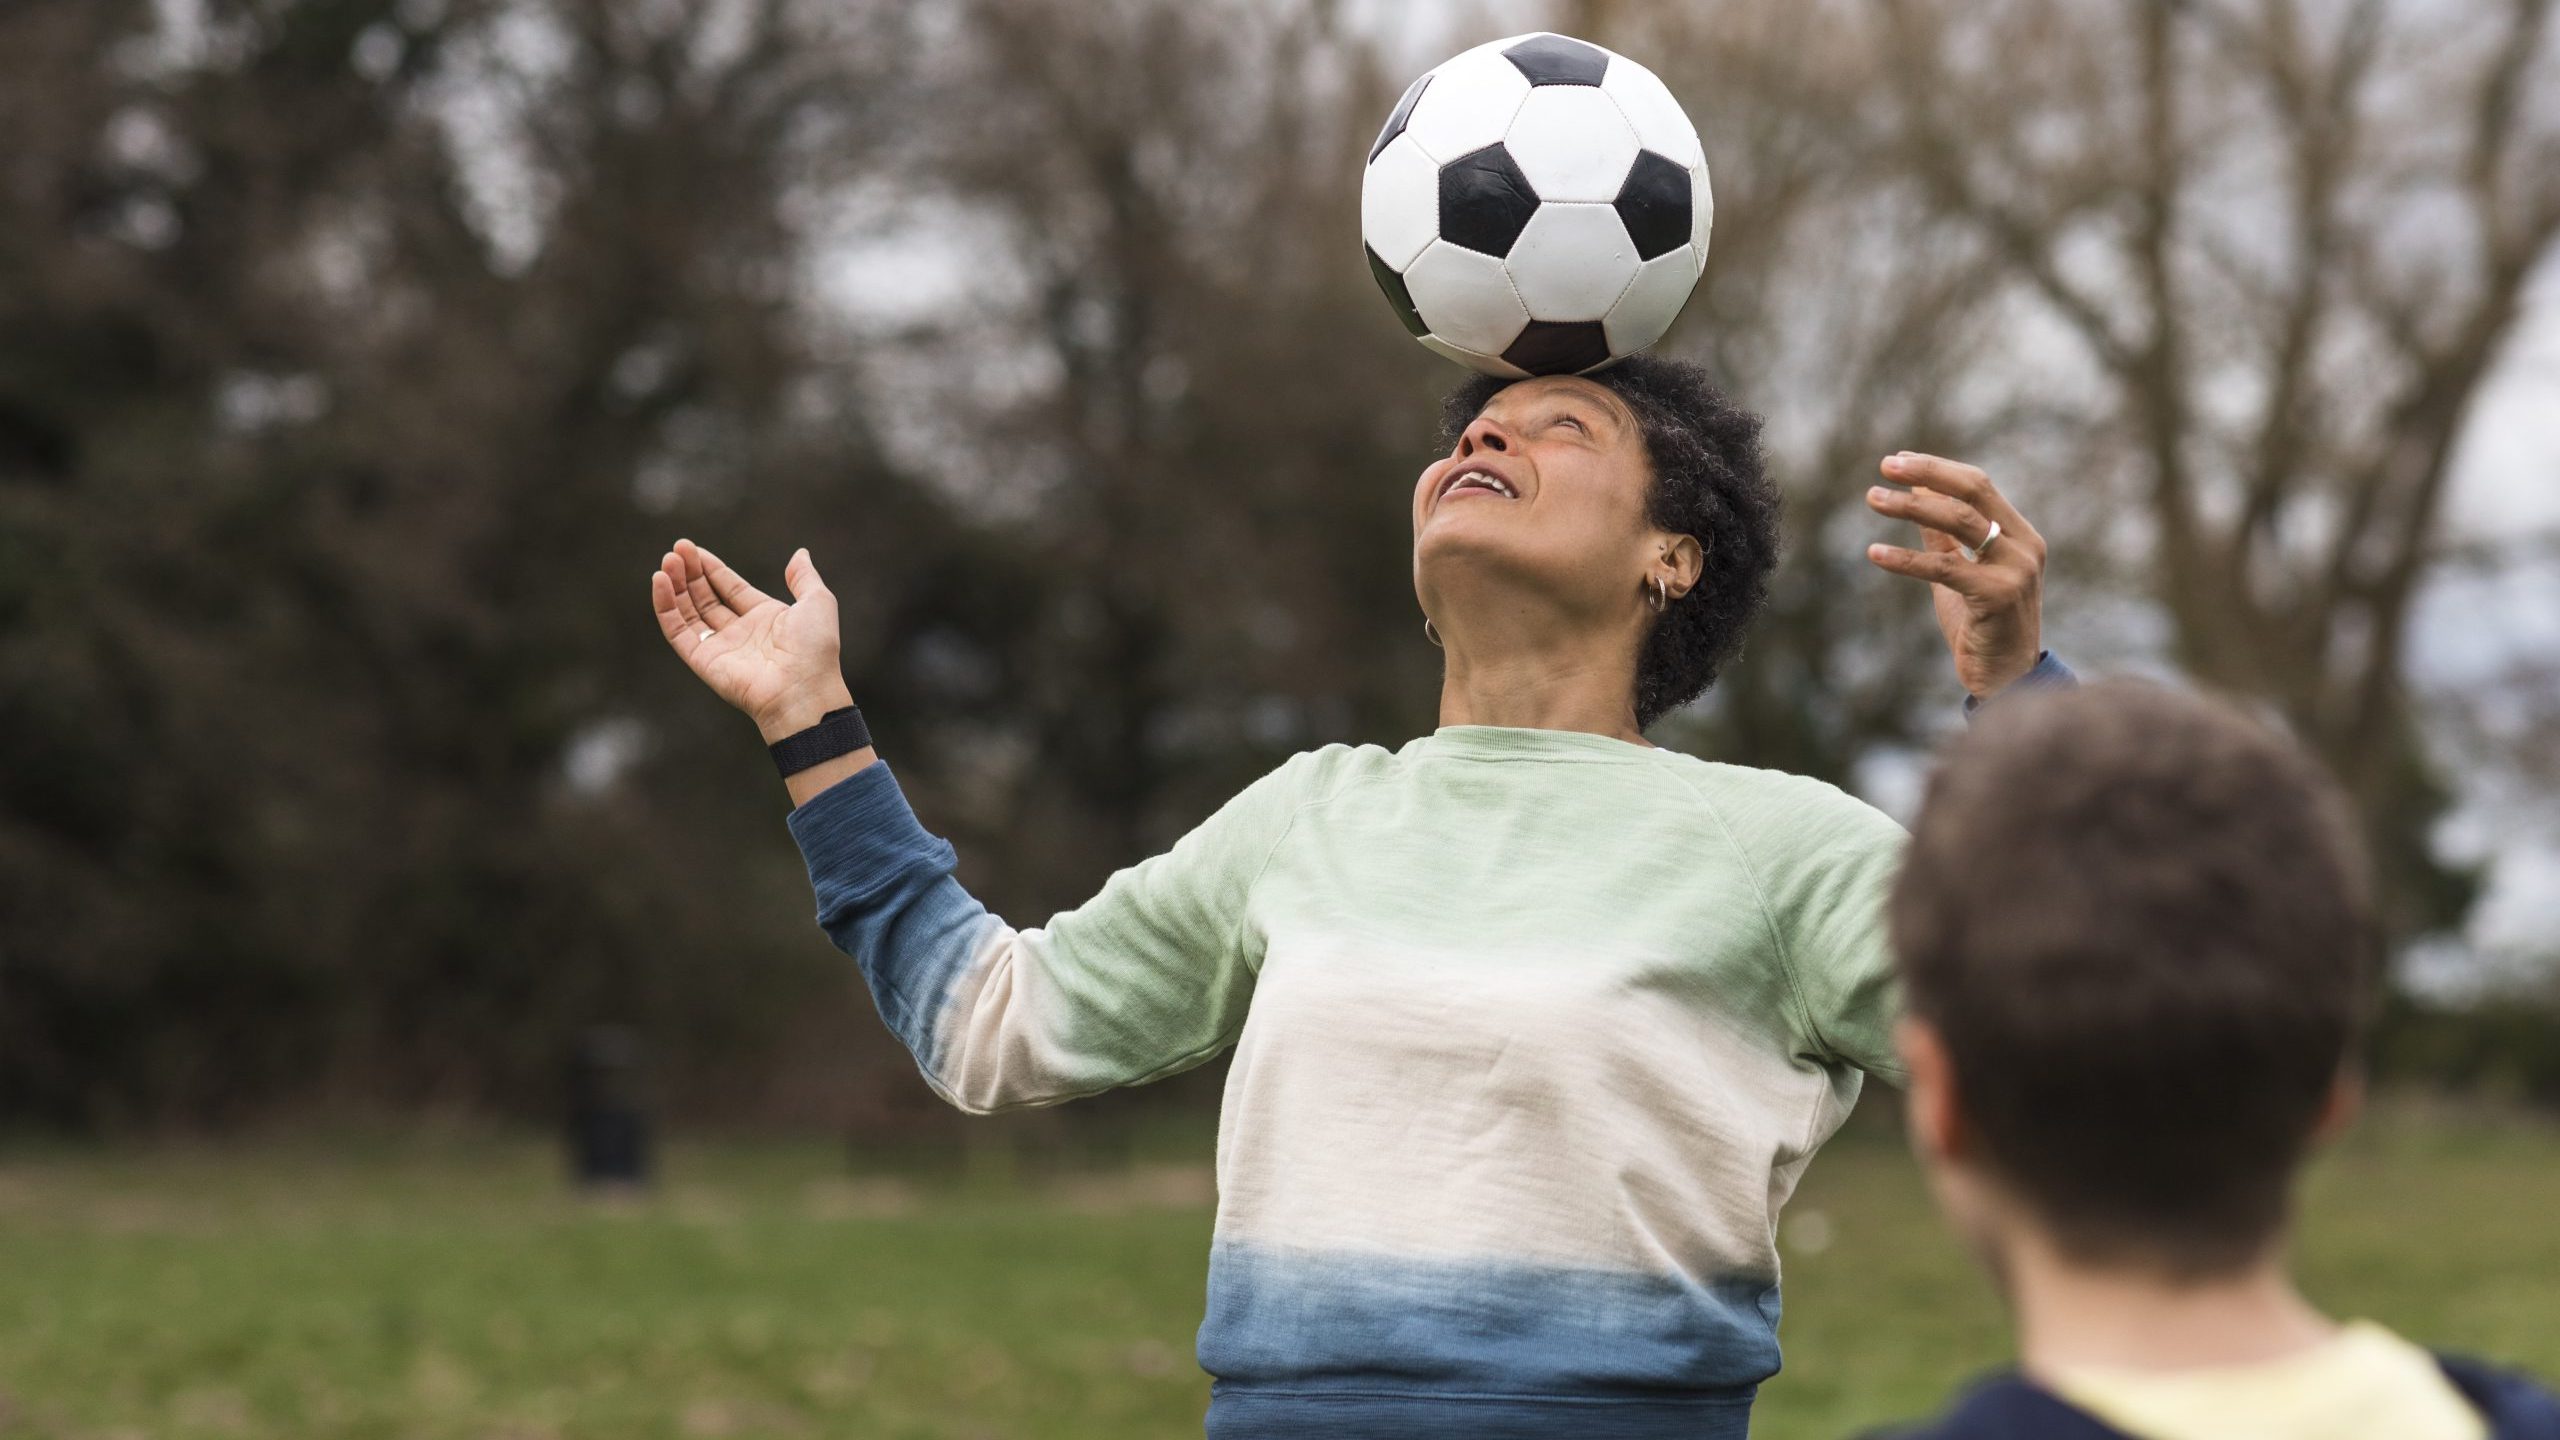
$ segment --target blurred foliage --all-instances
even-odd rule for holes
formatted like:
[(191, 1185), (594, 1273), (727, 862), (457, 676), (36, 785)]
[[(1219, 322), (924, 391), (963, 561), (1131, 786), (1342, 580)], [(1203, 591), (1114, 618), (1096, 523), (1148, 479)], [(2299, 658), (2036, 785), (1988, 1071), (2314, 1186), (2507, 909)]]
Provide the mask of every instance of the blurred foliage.
[[(547, 193), (548, 244), (520, 262), (492, 247), (434, 89), (476, 66), (474, 85), (535, 84), (488, 38), (484, 8), (343, 4), (207, 8), (193, 34), (155, 27), (149, 5), (50, 4), (0, 15), (0, 103), (18, 134), (0, 194), (0, 503), (12, 556), (0, 605), (0, 743), (7, 751), (0, 871), (8, 918), (0, 975), (0, 1113), (87, 1124), (224, 1117), (271, 1102), (476, 1104), (546, 1091), (574, 1026), (600, 1014), (638, 1019), (704, 1053), (750, 1054), (836, 972), (787, 940), (794, 911), (745, 837), (766, 834), (773, 802), (717, 718), (684, 706), (636, 601), (669, 528), (719, 517), (743, 550), (780, 551), (786, 533), (840, 557), (853, 596), (891, 606), (961, 565), (962, 529), (881, 459), (857, 419), (807, 402), (807, 366), (780, 283), (790, 257), (773, 198), (793, 164), (784, 140), (860, 76), (788, 84), (764, 35), (716, 70), (696, 66), (684, 33), (649, 34), (603, 5), (565, 12), (511, 143), (567, 182)], [(670, 462), (690, 466), (680, 493), (634, 481)], [(754, 955), (769, 983), (734, 984), (739, 955)], [(628, 763), (649, 785), (594, 783)]]
[[(0, 20), (0, 635), (0, 1123), (124, 1129), (377, 1107), (551, 1110), (575, 1035), (598, 1020), (638, 1026), (676, 1109), (903, 1133), (941, 1120), (813, 926), (770, 776), (748, 733), (668, 660), (640, 599), (654, 557), (688, 534), (764, 579), (806, 543), (844, 601), (848, 673), (902, 781), (988, 901), (1024, 923), (1077, 901), (1293, 750), (1340, 739), (1396, 743), (1433, 723), (1432, 662), (1409, 591), (1408, 479), (1428, 459), (1442, 365), (1402, 339), (1356, 258), (1358, 161), (1413, 64), (1330, 0), (619, 3), (615, 0), (19, 0)], [(2104, 168), (1972, 177), (1914, 148), (1941, 119), (1877, 77), (1976, 47), (2052, 67), (1972, 122), (2106, 147), (2140, 88), (2102, 6), (2063, 26), (2038, 8), (1752, 4), (1681, 8), (1560, 4), (1555, 21), (1658, 61), (1710, 139), (1720, 213), (1706, 281), (1673, 338), (1769, 415), (1793, 542), (1766, 624), (1710, 705), (1662, 726), (1663, 740), (1847, 782), (1953, 724), (1953, 692), (1922, 604), (1863, 566), (1872, 458), (1905, 447), (1983, 455), (2056, 539), (2073, 588), (2056, 606), (2096, 619), (2101, 592), (2168, 618), (2180, 656), (2290, 714), (2362, 788), (2409, 931), (2458, 920), (2471, 890), (2425, 843), (2445, 784), (2412, 718), (2394, 645), (2338, 645), (2339, 665), (2251, 669), (2311, 622), (2162, 589), (2119, 523), (2157, 497), (2158, 473), (2102, 464), (2162, 401), (2157, 368), (2019, 364), (2044, 278), (2009, 219), (2064, 247), (2123, 238)], [(2475, 381), (2513, 306), (2462, 331)], [(1205, 1106), (1214, 1074), (1123, 1106)], [(2530, 193), (2504, 149), (2485, 170), (2501, 204)], [(2317, 447), (2269, 471), (2287, 484), (2341, 458)], [(2050, 215), (1982, 214), (1981, 195), (2053, 202)], [(2457, 121), (2539, 113), (2490, 91)], [(2283, 142), (2283, 111), (2213, 117)], [(2362, 586), (2357, 635), (2402, 623)], [(2187, 309), (2237, 315), (2227, 292), (2196, 291)], [(2384, 507), (2423, 540), (2436, 512)]]
[[(844, 1108), (846, 1091), (907, 1070), (850, 1002), (848, 969), (811, 931), (770, 776), (747, 734), (668, 661), (641, 602), (646, 570), (674, 536), (693, 533), (759, 571), (808, 543), (845, 602), (848, 662), (886, 748), (993, 899), (1023, 909), (1073, 903), (1114, 866), (1162, 843), (1310, 734), (1390, 734), (1428, 724), (1418, 638), (1404, 632), (1403, 483), (1428, 443), (1430, 361), (1408, 345), (1337, 343), (1377, 316), (1358, 266), (1320, 263), (1303, 236), (1352, 227), (1342, 114), (1368, 114), (1377, 77), (1294, 153), (1299, 168), (1238, 167), (1274, 194), (1244, 197), (1195, 182), (1308, 118), (1298, 89), (1265, 83), (1270, 124), (1235, 113), (1237, 73), (1275, 45), (1344, 46), (1308, 25), (1243, 46), (1218, 26), (1134, 15), (1076, 50), (999, 5), (961, 12), (985, 75), (939, 75), (914, 62), (926, 20), (897, 6), (379, 4), (32, 4), (0, 13), (0, 114), (20, 139), (0, 167), (0, 739), (0, 1116), (94, 1126), (220, 1120), (272, 1107), (547, 1106), (576, 1030), (597, 1018), (634, 1022), (655, 1039), (668, 1092), (696, 1107)], [(892, 461), (875, 426), (900, 418), (856, 346), (950, 385), (964, 336), (854, 335), (804, 304), (836, 196), (914, 168), (1007, 204), (1019, 244), (976, 263), (1033, 324), (1004, 354), (1047, 377), (1036, 400), (994, 406), (981, 451), (1038, 483), (976, 487)], [(1174, 90), (1092, 84), (1159, 43)], [(967, 110), (956, 153), (917, 121)]]
[(2382, 1017), (2370, 1062), (2377, 1079), (2386, 1084), (2443, 1087), (2560, 1112), (2560, 1002), (2529, 995), (2504, 995), (2454, 1010), (2429, 1008), (2395, 996)]

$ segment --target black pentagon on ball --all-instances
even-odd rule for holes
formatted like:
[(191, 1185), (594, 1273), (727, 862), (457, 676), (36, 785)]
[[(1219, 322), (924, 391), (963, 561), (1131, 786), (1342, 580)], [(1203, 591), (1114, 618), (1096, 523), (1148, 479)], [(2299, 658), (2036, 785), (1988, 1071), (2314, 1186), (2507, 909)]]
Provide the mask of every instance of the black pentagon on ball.
[(1541, 203), (1529, 181), (1499, 142), (1444, 165), (1439, 172), (1439, 229), (1441, 237), (1457, 245), (1499, 258), (1506, 255)]
[(1649, 261), (1688, 242), (1692, 233), (1691, 178), (1687, 169), (1659, 154), (1645, 150), (1639, 154), (1613, 203), (1641, 259)]
[(1600, 86), (1609, 60), (1608, 52), (1578, 39), (1541, 33), (1507, 49), (1502, 53), (1535, 85), (1559, 84)]
[(1418, 315), (1403, 278), (1382, 260), (1374, 250), (1363, 245), (1373, 275), (1396, 315), (1412, 335), (1418, 338), (1426, 335), (1429, 331)]
[(1565, 322), (1531, 321), (1500, 357), (1531, 375), (1576, 374), (1608, 361), (1610, 353), (1604, 328), (1601, 322)]
[(1374, 162), (1387, 145), (1405, 130), (1416, 104), (1432, 79), (1432, 73), (1426, 73), (1413, 82), (1394, 108), (1368, 154), (1368, 160)]

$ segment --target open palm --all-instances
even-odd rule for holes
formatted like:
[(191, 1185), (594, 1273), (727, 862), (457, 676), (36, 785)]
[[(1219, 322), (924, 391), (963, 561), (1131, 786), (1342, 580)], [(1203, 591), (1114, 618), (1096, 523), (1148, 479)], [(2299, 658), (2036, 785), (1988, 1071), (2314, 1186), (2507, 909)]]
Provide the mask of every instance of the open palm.
[(716, 556), (687, 540), (678, 540), (651, 578), (652, 600), (662, 631), (676, 653), (715, 693), (768, 728), (799, 729), (844, 702), (837, 604), (804, 548), (794, 553), (783, 576), (793, 600), (787, 604), (756, 589)]

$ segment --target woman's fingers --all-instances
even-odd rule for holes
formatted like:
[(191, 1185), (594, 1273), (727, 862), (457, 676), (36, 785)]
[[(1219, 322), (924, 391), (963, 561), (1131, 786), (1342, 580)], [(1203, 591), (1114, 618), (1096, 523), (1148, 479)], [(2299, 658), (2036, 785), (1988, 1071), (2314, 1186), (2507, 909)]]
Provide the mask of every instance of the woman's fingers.
[(785, 568), (786, 585), (797, 602), (822, 598), (831, 606), (834, 598), (819, 573), (807, 549), (804, 547), (795, 551)]
[(1920, 526), (1925, 548), (1915, 550), (1880, 544), (1868, 546), (1868, 559), (1880, 568), (1941, 587), (1934, 597), (1938, 622), (1956, 659), (1959, 676), (1973, 694), (1986, 695), (2031, 669), (2038, 651), (2040, 586), (2047, 551), (2041, 536), (1978, 468), (1938, 457), (1904, 452), (1883, 459), (1881, 473), (1907, 489), (1872, 488), (1868, 504), (1879, 513), (1911, 520)]
[(703, 619), (706, 625), (716, 631), (735, 617), (735, 612), (720, 599), (711, 585), (702, 552), (688, 540), (679, 539), (675, 552), (681, 568), (679, 573), (694, 609)]
[(791, 559), (783, 562), (783, 583), (791, 587), (791, 600), (808, 600), (814, 594), (829, 594), (827, 583), (817, 577), (817, 562), (809, 558), (809, 546), (802, 546), (791, 552)]
[(752, 585), (713, 553), (687, 540), (678, 542), (680, 550), (690, 550), (698, 560), (710, 590), (718, 602), (739, 616), (770, 601), (769, 597)]
[(2005, 536), (2014, 536), (2040, 547), (2043, 541), (2033, 527), (1978, 467), (1934, 456), (1904, 451), (1881, 462), (1884, 475), (1905, 486), (1923, 487), (1963, 502), (1981, 515), (2000, 523)]
[(662, 558), (660, 572), (672, 591), (672, 602), (676, 615), (699, 637), (699, 632), (713, 628), (704, 617), (690, 584), (687, 569), (681, 556), (676, 551), (670, 551)]
[(2019, 573), (2006, 567), (1966, 560), (1955, 551), (1917, 550), (1875, 543), (1866, 550), (1870, 561), (1884, 570), (1941, 585), (1991, 609), (2017, 601), (2024, 583)]
[(684, 593), (663, 568), (652, 573), (651, 587), (653, 608), (665, 637), (680, 658), (690, 665), (701, 642), (701, 626), (688, 620), (682, 610), (679, 597)]
[(1991, 521), (1972, 505), (1931, 490), (1899, 491), (1881, 485), (1869, 489), (1866, 502), (1880, 515), (1907, 520), (1923, 528), (1932, 551), (1953, 549), (1957, 545), (1977, 549), (1991, 530)]

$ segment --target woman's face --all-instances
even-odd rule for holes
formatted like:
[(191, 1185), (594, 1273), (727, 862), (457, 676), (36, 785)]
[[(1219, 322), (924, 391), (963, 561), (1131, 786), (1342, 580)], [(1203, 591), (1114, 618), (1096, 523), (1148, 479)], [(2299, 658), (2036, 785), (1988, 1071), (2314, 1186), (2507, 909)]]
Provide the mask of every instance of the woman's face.
[(1650, 468), (1642, 435), (1631, 412), (1617, 396), (1595, 382), (1573, 377), (1546, 377), (1517, 382), (1497, 392), (1462, 435), (1450, 454), (1422, 471), (1413, 498), (1416, 584), (1426, 608), (1448, 626), (1453, 618), (1437, 608), (1444, 601), (1464, 605), (1475, 586), (1456, 583), (1461, 577), (1499, 579), (1505, 588), (1528, 586), (1567, 611), (1615, 620), (1629, 617), (1658, 544), (1645, 510)]

